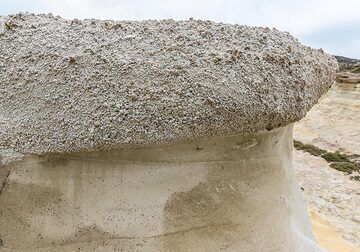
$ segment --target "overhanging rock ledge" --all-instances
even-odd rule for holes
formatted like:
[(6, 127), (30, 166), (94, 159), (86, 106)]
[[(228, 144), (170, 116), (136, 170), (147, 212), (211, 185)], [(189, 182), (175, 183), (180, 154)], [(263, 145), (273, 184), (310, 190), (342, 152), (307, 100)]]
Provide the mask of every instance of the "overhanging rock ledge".
[(198, 20), (178, 21), (169, 20), (133, 21), (67, 20), (49, 15), (19, 14), (0, 18), (0, 153), (2, 174), (6, 174), (0, 196), (0, 235), (2, 251), (163, 251), (216, 251), (287, 252), (322, 251), (314, 240), (306, 210), (292, 167), (292, 124), (303, 117), (333, 83), (337, 69), (336, 59), (322, 51), (303, 46), (289, 34), (273, 29), (216, 23)]

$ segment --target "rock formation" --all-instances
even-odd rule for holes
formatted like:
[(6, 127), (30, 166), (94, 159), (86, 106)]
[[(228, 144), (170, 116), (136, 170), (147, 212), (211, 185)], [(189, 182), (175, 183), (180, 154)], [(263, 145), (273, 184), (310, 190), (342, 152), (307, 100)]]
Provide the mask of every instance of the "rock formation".
[(336, 59), (338, 63), (340, 70), (344, 70), (350, 68), (358, 66), (360, 66), (360, 60), (358, 59), (354, 59), (341, 56), (335, 56)]
[(337, 68), (336, 60), (322, 51), (303, 46), (289, 34), (274, 29), (225, 24), (197, 20), (179, 21), (168, 20), (134, 21), (66, 20), (48, 15), (18, 14), (0, 19), (0, 143), (1, 169), (9, 171), (0, 198), (0, 235), (4, 249), (45, 250), (100, 249), (111, 251), (320, 251), (313, 238), (307, 215), (291, 165), (292, 141), (292, 123), (302, 118), (333, 83)]
[[(360, 73), (342, 72), (341, 73), (340, 72), (336, 78), (336, 80), (340, 83), (344, 83), (355, 84), (360, 83)], [(360, 71), (360, 66), (359, 69)]]

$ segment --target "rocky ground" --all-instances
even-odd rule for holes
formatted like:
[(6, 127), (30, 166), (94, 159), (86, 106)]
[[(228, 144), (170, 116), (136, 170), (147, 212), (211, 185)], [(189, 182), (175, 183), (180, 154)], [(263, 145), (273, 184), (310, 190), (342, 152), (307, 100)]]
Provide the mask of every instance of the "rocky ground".
[[(314, 233), (319, 242), (330, 251), (360, 251), (360, 185), (358, 167), (360, 148), (360, 130), (358, 126), (360, 119), (360, 84), (353, 81), (337, 82), (317, 105), (312, 108), (304, 119), (297, 123), (294, 128), (294, 139), (304, 144), (309, 144), (310, 150), (294, 150), (294, 166), (307, 203), (314, 227)], [(347, 159), (354, 169), (339, 171), (333, 168), (333, 164), (322, 157), (316, 150), (338, 153)], [(334, 231), (316, 233), (320, 230), (315, 228), (319, 218)], [(347, 71), (340, 75), (354, 76), (360, 79), (358, 74)], [(336, 233), (340, 236), (338, 241), (332, 236)], [(316, 149), (311, 151), (311, 146)]]
[[(294, 161), (296, 172), (300, 181), (300, 185), (303, 189), (303, 195), (310, 211), (315, 213), (327, 222), (329, 226), (333, 227), (340, 236), (352, 244), (360, 245), (360, 184), (358, 181), (350, 180), (348, 176), (339, 171), (332, 169), (329, 165), (326, 160), (301, 151), (295, 151), (294, 156)], [(315, 231), (316, 238), (318, 237)]]
[(360, 83), (360, 74), (359, 74), (353, 73), (358, 71), (360, 73), (360, 66), (353, 70), (353, 72), (349, 71), (339, 74), (337, 78), (337, 81), (341, 83), (346, 83), (355, 84)]
[(341, 71), (338, 75), (337, 77), (337, 81), (341, 83), (348, 83), (355, 84), (360, 83), (360, 60), (356, 59), (353, 59), (340, 56), (335, 56), (338, 62)]

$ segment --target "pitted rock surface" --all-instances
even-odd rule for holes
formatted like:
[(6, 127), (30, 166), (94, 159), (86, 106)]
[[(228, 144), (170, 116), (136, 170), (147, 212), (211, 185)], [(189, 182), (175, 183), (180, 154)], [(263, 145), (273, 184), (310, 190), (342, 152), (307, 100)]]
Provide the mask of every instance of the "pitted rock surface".
[(21, 13), (16, 15), (0, 17), (0, 150), (4, 153), (31, 153), (62, 152), (124, 146), (131, 147), (152, 144), (166, 144), (226, 135), (250, 133), (280, 127), (301, 119), (333, 83), (337, 69), (336, 59), (322, 51), (302, 45), (288, 33), (274, 29), (217, 23), (191, 19), (187, 21), (157, 20), (137, 21), (67, 20), (57, 16), (26, 14)]

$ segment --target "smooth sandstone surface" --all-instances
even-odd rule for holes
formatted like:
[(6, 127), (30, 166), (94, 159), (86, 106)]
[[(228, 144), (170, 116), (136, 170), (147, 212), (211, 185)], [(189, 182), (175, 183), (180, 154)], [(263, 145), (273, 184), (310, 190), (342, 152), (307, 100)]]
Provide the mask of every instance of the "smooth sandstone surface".
[(336, 231), (334, 227), (330, 226), (328, 222), (322, 218), (315, 212), (311, 211), (310, 216), (312, 224), (314, 234), (318, 243), (320, 244), (330, 252), (360, 252), (360, 248), (355, 245), (350, 243), (342, 238)]
[(5, 166), (11, 173), (0, 197), (0, 222), (3, 251), (99, 251), (253, 251), (265, 252), (282, 251), (286, 252), (321, 251), (314, 242), (307, 215), (292, 168), (292, 125), (271, 131), (243, 136), (234, 136), (199, 142), (168, 146), (161, 148), (124, 149), (111, 151), (64, 154), (51, 154), (40, 156), (29, 155), (21, 162)]
[[(340, 235), (346, 240), (356, 246), (360, 249), (360, 183), (350, 178), (360, 174), (355, 172), (350, 175), (336, 170), (330, 167), (328, 162), (320, 157), (311, 156), (310, 154), (295, 150), (293, 158), (294, 168), (299, 179), (300, 186), (304, 188), (303, 194), (306, 203), (308, 207), (326, 221)], [(293, 134), (295, 140), (314, 145), (322, 149), (333, 151), (340, 150), (348, 155), (352, 155), (355, 159), (360, 160), (360, 133), (358, 125), (360, 120), (360, 84), (335, 83), (329, 91), (307, 114), (305, 118), (295, 124)], [(328, 244), (333, 240), (330, 236)], [(327, 240), (324, 236), (322, 239)]]
[(360, 121), (360, 83), (356, 84), (336, 83), (329, 91), (309, 112), (305, 118), (294, 125), (294, 139), (298, 140), (304, 143), (309, 143), (321, 148), (334, 151), (341, 150), (349, 154), (360, 154), (360, 133), (358, 125)]
[(250, 133), (284, 126), (301, 119), (333, 83), (337, 66), (336, 59), (324, 52), (302, 45), (288, 33), (274, 29), (217, 23), (198, 20), (179, 21), (167, 20), (129, 21), (67, 20), (49, 15), (20, 14), (0, 18), (0, 152), (4, 163), (17, 158), (17, 153), (36, 153), (57, 152), (170, 143), (203, 139), (219, 136)]
[[(326, 248), (331, 252), (338, 252), (341, 245), (346, 243), (350, 246), (355, 247), (360, 251), (360, 194), (360, 183), (354, 180), (350, 180), (348, 175), (329, 167), (329, 163), (320, 157), (316, 157), (304, 152), (295, 150), (293, 154), (293, 166), (301, 188), (303, 188), (302, 194), (309, 211), (313, 212), (312, 216), (313, 230), (315, 236), (318, 243)], [(323, 223), (327, 227), (319, 226), (319, 222)], [(324, 227), (326, 232), (322, 232)], [(336, 235), (338, 239), (333, 238)]]

